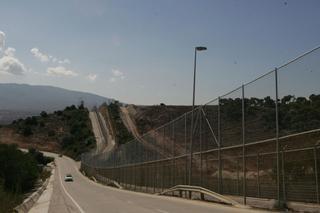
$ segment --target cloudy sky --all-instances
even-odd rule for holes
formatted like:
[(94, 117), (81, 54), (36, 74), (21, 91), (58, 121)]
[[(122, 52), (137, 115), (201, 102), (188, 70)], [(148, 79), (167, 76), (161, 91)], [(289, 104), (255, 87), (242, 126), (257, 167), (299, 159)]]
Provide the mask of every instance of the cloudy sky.
[(198, 45), (208, 46), (208, 51), (199, 53), (198, 62), (197, 91), (197, 103), (203, 103), (240, 85), (251, 80), (302, 53), (320, 45), (320, 1), (304, 0), (258, 0), (122, 0), (30, 0), (26, 1), (10, 0), (0, 0), (0, 83), (22, 83), (57, 86), (70, 89), (90, 92), (118, 99), (124, 102), (139, 104), (158, 104), (162, 102), (169, 104), (191, 104), (193, 61), (193, 48)]

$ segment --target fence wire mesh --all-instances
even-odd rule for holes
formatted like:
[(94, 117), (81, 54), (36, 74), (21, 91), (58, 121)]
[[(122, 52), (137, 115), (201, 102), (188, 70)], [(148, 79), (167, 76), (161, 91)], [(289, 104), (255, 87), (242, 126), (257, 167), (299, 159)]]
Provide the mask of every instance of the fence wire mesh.
[[(166, 124), (142, 136), (117, 147), (110, 153), (97, 154), (93, 153), (83, 154), (81, 162), (81, 169), (91, 176), (103, 182), (114, 180), (127, 189), (151, 193), (156, 193), (180, 184), (188, 184), (201, 186), (222, 194), (243, 196), (245, 202), (247, 197), (270, 198), (280, 201), (298, 201), (319, 203), (320, 123), (320, 48), (318, 47), (280, 67), (240, 87), (205, 104), (195, 108), (194, 113), (188, 112)], [(193, 129), (191, 129), (192, 115), (194, 120)]]

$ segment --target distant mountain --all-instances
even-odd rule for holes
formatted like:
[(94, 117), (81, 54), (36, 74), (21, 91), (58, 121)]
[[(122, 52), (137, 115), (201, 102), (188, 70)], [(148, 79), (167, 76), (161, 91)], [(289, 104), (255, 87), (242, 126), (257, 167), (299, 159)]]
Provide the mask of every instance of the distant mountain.
[(73, 104), (77, 106), (83, 100), (86, 107), (91, 108), (94, 106), (98, 106), (104, 102), (109, 103), (112, 99), (89, 93), (69, 90), (61, 88), (50, 86), (41, 86), (22, 84), (2, 83), (4, 84), (0, 84), (0, 123), (7, 123), (19, 117), (23, 117), (28, 116), (33, 114), (37, 114), (42, 111), (52, 112), (52, 111), (64, 109), (65, 107)]

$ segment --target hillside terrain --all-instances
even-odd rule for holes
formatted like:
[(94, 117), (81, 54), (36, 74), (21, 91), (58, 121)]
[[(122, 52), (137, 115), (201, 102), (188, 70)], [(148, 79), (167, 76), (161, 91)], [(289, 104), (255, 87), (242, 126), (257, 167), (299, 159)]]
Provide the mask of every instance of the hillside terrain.
[(63, 109), (68, 106), (75, 105), (79, 105), (81, 101), (90, 109), (94, 106), (98, 106), (105, 102), (109, 103), (112, 99), (107, 98), (93, 94), (89, 93), (69, 90), (56, 87), (48, 86), (42, 86), (22, 84), (0, 84), (0, 124), (7, 124), (17, 119), (39, 114), (42, 111), (52, 112), (58, 110)]
[(89, 111), (82, 104), (77, 107), (73, 105), (67, 107), (63, 110), (59, 110), (49, 114), (44, 111), (38, 116), (27, 117), (26, 119), (18, 119), (11, 124), (0, 127), (0, 143), (10, 144), (14, 143), (24, 148), (35, 147), (41, 150), (55, 152), (63, 153), (77, 159), (79, 158), (81, 153), (86, 152), (95, 147), (95, 139), (92, 132), (91, 123), (89, 119)]
[(192, 106), (185, 106), (167, 105), (161, 104), (159, 105), (147, 106), (129, 105), (126, 107), (131, 117), (132, 117), (136, 124), (138, 130), (140, 134), (144, 134), (151, 130), (159, 127), (188, 112), (192, 110)]

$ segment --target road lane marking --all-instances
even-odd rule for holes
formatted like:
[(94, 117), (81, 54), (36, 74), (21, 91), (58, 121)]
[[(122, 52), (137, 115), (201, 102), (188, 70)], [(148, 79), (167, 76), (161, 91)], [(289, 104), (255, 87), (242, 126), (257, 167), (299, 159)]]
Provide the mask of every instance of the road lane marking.
[(80, 206), (67, 191), (62, 182), (60, 167), (58, 166), (59, 175), (60, 183), (63, 189), (66, 194), (72, 201), (79, 210), (81, 213), (85, 213), (85, 212)]

